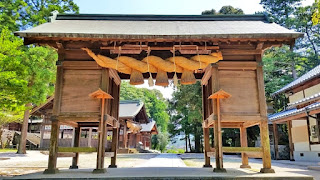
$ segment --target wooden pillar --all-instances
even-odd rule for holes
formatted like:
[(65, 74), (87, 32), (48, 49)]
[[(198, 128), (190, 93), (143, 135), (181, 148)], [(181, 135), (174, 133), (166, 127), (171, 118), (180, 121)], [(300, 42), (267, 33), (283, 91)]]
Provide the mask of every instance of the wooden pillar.
[(58, 116), (60, 112), (61, 100), (62, 89), (63, 77), (63, 67), (60, 65), (57, 66), (57, 71), (55, 89), (54, 100), (52, 113), (51, 120), (51, 130), (50, 145), (49, 152), (48, 167), (44, 172), (44, 174), (54, 174), (58, 172), (58, 170), (56, 167), (57, 161), (58, 147), (59, 131), (60, 127), (58, 119)]
[[(74, 128), (73, 141), (74, 139), (73, 143), (73, 147), (79, 147), (80, 145), (80, 136), (81, 132), (80, 129), (82, 128), (78, 127), (76, 127)], [(72, 158), (72, 165), (68, 168), (71, 169), (78, 169), (78, 165), (79, 153), (77, 153), (79, 152), (75, 153), (75, 157)]]
[[(240, 130), (240, 137), (241, 147), (248, 147), (247, 138), (247, 129), (241, 125)], [(242, 152), (241, 154), (242, 160), (242, 165), (240, 165), (240, 168), (251, 168), (250, 164), (249, 166), (248, 155), (246, 153)]]
[(45, 116), (42, 115), (43, 122), (41, 123), (40, 132), (40, 146), (38, 147), (42, 148), (43, 146), (43, 140), (45, 128)]
[(105, 99), (101, 99), (102, 103), (102, 108), (101, 118), (99, 123), (98, 132), (98, 143), (97, 156), (96, 169), (93, 170), (93, 173), (105, 173), (106, 171), (106, 169), (104, 167), (104, 162), (105, 148), (105, 144), (106, 126), (106, 120), (104, 115), (105, 103)]
[(209, 134), (209, 128), (203, 128), (204, 138), (204, 145), (205, 149), (204, 147), (205, 164), (204, 163), (203, 167), (212, 167), (212, 165), (210, 163), (210, 156), (208, 156), (208, 152), (210, 152)]
[(276, 123), (273, 123), (273, 130), (274, 142), (274, 146), (275, 160), (278, 160), (279, 158), (278, 143), (279, 139), (278, 138), (278, 127)]
[[(99, 125), (98, 130), (98, 143), (97, 156), (96, 169), (93, 170), (93, 173), (104, 173), (107, 171), (104, 167), (105, 148), (106, 136), (107, 132), (106, 123), (107, 119), (106, 119), (108, 111), (110, 108), (108, 101), (107, 102), (105, 98), (101, 99), (101, 113)], [(109, 69), (103, 68), (102, 67), (101, 74), (101, 84), (100, 86), (101, 90), (108, 93), (109, 91), (110, 86)]]
[(262, 60), (262, 55), (260, 54), (261, 55), (256, 55), (256, 60), (259, 65), (258, 65), (256, 70), (257, 80), (257, 87), (259, 99), (259, 107), (261, 119), (260, 126), (260, 130), (261, 144), (263, 151), (263, 158), (262, 156), (263, 163), (263, 167), (260, 171), (260, 172), (265, 173), (272, 173), (276, 172), (271, 168), (271, 157), (270, 150), (269, 131), (268, 127), (267, 108), (265, 95), (264, 80), (263, 70), (262, 65), (263, 67)]
[[(28, 129), (29, 125), (28, 125), (30, 113), (30, 109), (32, 105), (31, 103), (27, 103), (25, 106), (26, 110), (25, 108), (24, 114), (22, 126), (21, 131), (19, 144), (17, 154), (26, 154), (27, 137)], [(30, 129), (31, 131), (31, 128)]]
[[(219, 115), (220, 117), (219, 110), (219, 99), (212, 99), (212, 106), (215, 120), (214, 123), (214, 140), (215, 156), (216, 166), (213, 171), (216, 172), (226, 172), (226, 169), (223, 168), (223, 162), (222, 143), (221, 128), (219, 120)], [(211, 94), (217, 92), (219, 89), (219, 77), (218, 66), (217, 64), (213, 64), (212, 67), (212, 78), (211, 76), (212, 82), (211, 80), (212, 86), (212, 92), (210, 92)]]
[(59, 131), (59, 122), (56, 117), (57, 116), (52, 116), (51, 119), (52, 122), (51, 127), (51, 132), (50, 143), (49, 154), (48, 167), (44, 172), (44, 174), (54, 174), (58, 172), (58, 169), (56, 168), (57, 162), (58, 147)]
[(294, 151), (294, 147), (292, 139), (292, 128), (291, 130), (292, 126), (292, 121), (287, 121), (288, 135), (289, 143), (290, 157), (290, 161), (295, 161), (293, 151)]
[(126, 123), (124, 123), (123, 130), (123, 138), (124, 148), (127, 148), (128, 144), (128, 138), (127, 127)]
[[(113, 81), (112, 86), (112, 93), (114, 98), (112, 101), (112, 111), (109, 113), (111, 114), (117, 119), (118, 125), (119, 123), (119, 110), (120, 92), (120, 84), (117, 85), (115, 81)], [(112, 144), (111, 150), (114, 154), (113, 153), (113, 157), (111, 157), (111, 163), (109, 166), (109, 168), (117, 168), (116, 162), (117, 158), (117, 154), (119, 137), (119, 126), (117, 125), (113, 127)]]
[(92, 127), (89, 128), (88, 141), (88, 147), (92, 147), (92, 142), (91, 144), (92, 140)]
[[(203, 130), (204, 140), (204, 153), (205, 165), (204, 163), (203, 167), (212, 167), (212, 165), (210, 163), (210, 156), (208, 156), (208, 152), (210, 151), (209, 132), (209, 128), (205, 128), (204, 126)], [(203, 122), (208, 116), (208, 105), (207, 101), (208, 95), (205, 85), (202, 85), (202, 110)]]
[(116, 162), (117, 156), (116, 158), (117, 153), (118, 139), (118, 130), (120, 129), (116, 128), (113, 128), (112, 140), (112, 144), (111, 151), (115, 153), (114, 154), (112, 158), (111, 156), (111, 165), (110, 163), (109, 168), (117, 168)]

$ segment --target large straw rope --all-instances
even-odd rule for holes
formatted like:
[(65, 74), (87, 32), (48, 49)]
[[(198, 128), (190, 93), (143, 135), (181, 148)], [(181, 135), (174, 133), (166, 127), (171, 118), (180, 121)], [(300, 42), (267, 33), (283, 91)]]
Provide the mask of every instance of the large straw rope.
[[(180, 56), (175, 56), (175, 58), (171, 57), (166, 60), (156, 56), (149, 56), (148, 59), (149, 65), (148, 69), (147, 59), (145, 58), (141, 61), (130, 57), (124, 56), (120, 56), (115, 60), (111, 58), (101, 55), (97, 55), (88, 48), (81, 48), (84, 50), (101, 66), (103, 67), (115, 69), (122, 73), (131, 74), (133, 69), (142, 73), (150, 72), (155, 73), (159, 71), (157, 69), (167, 72), (176, 72), (181, 73), (185, 70), (192, 71), (199, 69), (203, 69), (207, 67), (211, 63), (215, 63), (222, 59), (221, 52), (213, 53), (209, 55), (198, 55), (194, 56), (190, 59)], [(175, 61), (176, 66), (177, 67), (173, 66)]]

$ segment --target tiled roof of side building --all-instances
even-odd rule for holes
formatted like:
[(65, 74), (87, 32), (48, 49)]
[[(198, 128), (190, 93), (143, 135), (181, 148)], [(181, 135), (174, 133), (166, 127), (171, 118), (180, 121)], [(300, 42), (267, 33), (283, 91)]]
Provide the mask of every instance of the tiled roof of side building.
[(138, 100), (121, 100), (120, 103), (119, 111), (119, 115), (120, 119), (122, 117), (132, 118), (137, 115), (144, 105), (144, 103)]
[(218, 15), (214, 16), (202, 15), (97, 15), (88, 14), (68, 15), (58, 15), (55, 21), (49, 22), (30, 29), (14, 33), (19, 36), (28, 38), (37, 37), (51, 37), (90, 38), (172, 38), (299, 38), (304, 34), (287, 29), (277, 24), (268, 22), (267, 18), (263, 15)]
[(301, 85), (306, 82), (313, 79), (318, 78), (320, 77), (320, 65), (319, 65), (314, 68), (297, 79), (288, 84), (279, 90), (273, 93), (272, 95), (276, 95), (280, 93), (283, 93), (300, 85)]
[(299, 101), (288, 104), (288, 109), (290, 109), (296, 107), (296, 106), (312, 102), (312, 101), (316, 101), (320, 99), (320, 92), (318, 93), (317, 93), (309, 97), (299, 100)]
[(278, 113), (273, 114), (269, 116), (269, 120), (271, 121), (275, 121), (275, 120), (284, 118), (296, 115), (302, 113), (304, 113), (309, 112), (313, 110), (320, 109), (320, 104), (319, 102), (315, 102), (317, 103), (314, 103), (303, 108), (297, 109), (296, 108), (292, 109), (285, 110)]

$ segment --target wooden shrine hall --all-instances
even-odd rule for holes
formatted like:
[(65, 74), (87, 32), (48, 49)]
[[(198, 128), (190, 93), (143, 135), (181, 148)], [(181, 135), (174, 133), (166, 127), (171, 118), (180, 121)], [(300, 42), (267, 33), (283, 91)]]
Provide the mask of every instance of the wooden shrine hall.
[[(24, 38), (25, 44), (48, 45), (58, 50), (57, 73), (53, 108), (50, 150), (48, 166), (44, 173), (57, 173), (57, 157), (61, 152), (75, 153), (72, 167), (77, 167), (78, 153), (85, 151), (97, 151), (97, 161), (94, 173), (105, 173), (104, 158), (106, 153), (103, 145), (106, 139), (106, 127), (113, 127), (114, 137), (118, 137), (119, 125), (119, 92), (121, 80), (128, 79), (132, 85), (142, 84), (145, 78), (150, 85), (168, 86), (168, 79), (173, 79), (175, 86), (179, 83), (186, 85), (201, 81), (203, 92), (203, 120), (205, 152), (205, 162), (204, 167), (211, 167), (210, 158), (215, 157), (215, 165), (214, 172), (225, 172), (223, 165), (223, 152), (233, 152), (242, 153), (242, 168), (249, 168), (248, 157), (261, 157), (263, 161), (262, 173), (269, 173), (274, 172), (271, 165), (267, 112), (264, 87), (262, 57), (264, 50), (273, 46), (292, 45), (302, 34), (287, 29), (269, 21), (264, 15), (114, 15), (72, 14), (59, 14), (53, 13), (52, 21), (27, 30), (19, 31), (14, 34)], [(58, 147), (58, 137), (59, 124), (66, 124), (74, 127), (78, 127), (86, 123), (91, 123), (99, 127), (98, 148), (92, 149), (75, 147), (66, 149)], [(241, 133), (241, 147), (222, 147), (222, 139), (221, 128), (239, 128)], [(260, 125), (261, 147), (247, 147), (247, 128), (256, 125)], [(209, 128), (214, 128), (214, 147), (209, 144)], [(113, 149), (112, 165), (116, 167), (116, 148)], [(114, 147), (117, 143), (117, 138), (114, 139)]]

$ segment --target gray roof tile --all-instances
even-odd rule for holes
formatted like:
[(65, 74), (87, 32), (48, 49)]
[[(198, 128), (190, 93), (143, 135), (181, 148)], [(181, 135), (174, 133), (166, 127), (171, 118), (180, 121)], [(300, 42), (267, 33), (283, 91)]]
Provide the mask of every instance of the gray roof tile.
[(297, 109), (296, 108), (282, 111), (281, 112), (270, 115), (269, 118), (270, 121), (274, 121), (278, 119), (284, 118), (292, 116), (305, 112), (309, 112), (313, 110), (318, 109), (320, 108), (320, 104), (319, 102), (315, 102), (317, 103), (314, 103), (310, 105), (303, 108)]
[(24, 37), (37, 37), (41, 36), (48, 37), (80, 37), (84, 38), (88, 37), (95, 38), (141, 38), (160, 37), (164, 38), (173, 36), (177, 38), (181, 37), (186, 38), (205, 38), (203, 37), (212, 38), (279, 38), (283, 37), (288, 38), (296, 38), (302, 36), (302, 34), (285, 28), (275, 23), (270, 23), (260, 19), (241, 18), (243, 19), (235, 18), (221, 17), (220, 19), (212, 18), (212, 20), (208, 20), (207, 16), (196, 16), (199, 17), (207, 17), (204, 20), (195, 18), (194, 22), (191, 18), (182, 18), (184, 17), (161, 20), (160, 15), (157, 21), (157, 15), (150, 20), (144, 20), (142, 16), (135, 17), (135, 20), (130, 19), (130, 15), (127, 15), (127, 21), (124, 17), (120, 20), (98, 20), (82, 17), (80, 20), (76, 18), (61, 18), (52, 22), (43, 24), (28, 30), (19, 31), (14, 34)]

